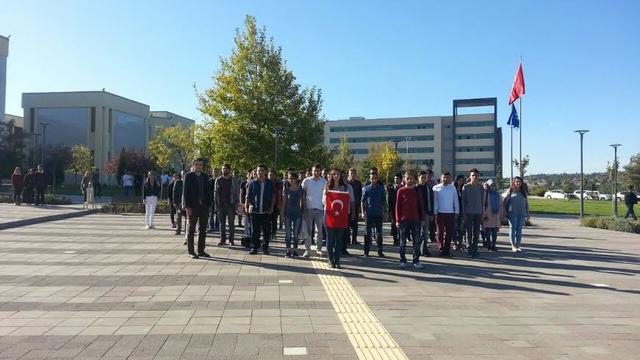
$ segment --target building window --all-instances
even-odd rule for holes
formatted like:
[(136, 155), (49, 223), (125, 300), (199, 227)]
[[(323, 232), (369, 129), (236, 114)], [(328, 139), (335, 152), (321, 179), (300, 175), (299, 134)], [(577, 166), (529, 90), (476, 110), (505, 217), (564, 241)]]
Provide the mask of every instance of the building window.
[(35, 128), (35, 108), (30, 108), (30, 133), (32, 133), (33, 135)]
[(365, 131), (381, 131), (400, 130), (423, 129), (434, 129), (434, 123), (423, 123), (421, 124), (408, 124), (386, 125), (364, 125), (354, 126), (334, 127), (330, 127), (330, 132), (342, 132)]
[[(358, 143), (381, 142), (406, 142), (407, 138), (406, 136), (379, 136), (375, 137), (347, 137), (347, 143)], [(423, 136), (411, 136), (408, 141), (434, 141), (434, 135), (425, 135)], [(334, 144), (341, 143), (343, 138), (331, 138), (329, 143)]]
[(91, 125), (90, 123), (91, 132), (93, 133), (95, 132), (96, 120), (96, 109), (95, 107), (91, 107)]
[(471, 121), (467, 122), (456, 122), (455, 125), (457, 127), (478, 127), (491, 126), (495, 126), (495, 121)]
[(456, 152), (494, 152), (496, 147), (492, 146), (462, 146), (460, 147), (456, 147)]
[(475, 139), (492, 139), (496, 136), (495, 135), (494, 133), (481, 133), (477, 134), (468, 134), (456, 135), (456, 139), (458, 140)]
[(495, 160), (492, 158), (486, 158), (482, 159), (456, 159), (456, 164), (494, 164)]

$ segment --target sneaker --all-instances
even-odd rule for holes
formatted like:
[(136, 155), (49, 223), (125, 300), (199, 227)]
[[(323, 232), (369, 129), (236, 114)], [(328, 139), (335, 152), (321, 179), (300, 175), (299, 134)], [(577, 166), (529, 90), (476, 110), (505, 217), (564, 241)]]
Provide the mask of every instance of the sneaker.
[(292, 256), (293, 257), (295, 258), (299, 256), (300, 255), (296, 252), (298, 251), (293, 251)]
[(254, 249), (253, 249), (247, 254), (251, 255), (255, 255), (258, 254), (258, 251)]
[(290, 258), (292, 257), (291, 252), (287, 251), (285, 255), (286, 258)]
[(263, 255), (269, 255), (270, 253), (269, 249), (267, 248), (263, 248)]
[(172, 224), (172, 228), (177, 228), (177, 226), (174, 222), (174, 224)]
[(516, 249), (517, 252), (522, 252), (523, 251), (522, 248), (518, 247)]
[(303, 254), (303, 258), (309, 258), (310, 256), (310, 255), (309, 251), (305, 251)]
[(399, 267), (403, 269), (407, 267), (407, 263), (405, 262), (400, 262), (400, 263)]
[(182, 234), (178, 231), (174, 232), (174, 235), (178, 235)]
[(332, 268), (336, 268), (336, 264), (333, 264), (333, 263), (329, 266)]
[(316, 250), (316, 256), (321, 257), (323, 256), (323, 252), (320, 250)]
[(209, 258), (211, 257), (208, 253), (204, 252), (200, 253), (198, 253), (198, 256), (201, 257), (205, 257)]
[(336, 263), (336, 267), (337, 269), (341, 269), (341, 265), (338, 263)]
[(386, 256), (382, 251), (378, 251), (378, 256), (382, 258), (385, 258)]
[(216, 245), (221, 246), (227, 245), (225, 241), (221, 241)]
[(517, 252), (518, 251), (516, 247), (514, 246), (512, 246), (512, 252)]
[(415, 269), (422, 269), (423, 267), (423, 265), (422, 264), (418, 262), (419, 263), (413, 263), (414, 270)]
[(147, 225), (146, 227), (145, 225), (145, 229), (147, 230), (151, 229), (151, 227)]
[(155, 226), (154, 225), (150, 225), (149, 228), (151, 229), (155, 229)]
[(197, 255), (193, 253), (190, 253), (188, 254), (190, 258), (194, 259), (198, 259), (199, 258), (198, 255)]

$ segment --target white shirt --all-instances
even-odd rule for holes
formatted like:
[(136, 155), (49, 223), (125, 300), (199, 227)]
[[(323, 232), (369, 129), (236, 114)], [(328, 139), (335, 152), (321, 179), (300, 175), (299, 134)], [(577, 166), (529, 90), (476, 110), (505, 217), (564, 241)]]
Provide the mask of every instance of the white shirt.
[(318, 178), (317, 180), (312, 177), (308, 177), (302, 181), (302, 187), (305, 193), (306, 207), (308, 209), (312, 209), (323, 210), (323, 193), (325, 186), (327, 182), (324, 178)]
[(459, 214), (459, 208), (457, 190), (453, 184), (446, 185), (438, 184), (433, 187), (434, 197), (434, 213), (441, 213), (443, 214), (452, 213)]

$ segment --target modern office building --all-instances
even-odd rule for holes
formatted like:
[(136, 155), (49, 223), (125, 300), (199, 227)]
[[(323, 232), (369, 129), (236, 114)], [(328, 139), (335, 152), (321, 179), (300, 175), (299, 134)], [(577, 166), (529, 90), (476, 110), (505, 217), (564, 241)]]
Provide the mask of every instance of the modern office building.
[(7, 66), (7, 62), (9, 46), (9, 38), (4, 36), (0, 35), (0, 122), (5, 115), (6, 95)]
[[(122, 150), (127, 148), (146, 149), (150, 136), (159, 128), (169, 124), (193, 121), (168, 112), (151, 112), (148, 105), (104, 91), (80, 91), (70, 92), (22, 93), (22, 105), (24, 112), (24, 131), (32, 135), (31, 148), (40, 148), (43, 144), (45, 149), (59, 147), (71, 147), (77, 144), (86, 145), (94, 153), (94, 166), (102, 171), (105, 164)], [(115, 179), (103, 176), (104, 182), (113, 183)], [(34, 163), (40, 160), (36, 154)]]
[(178, 115), (168, 111), (151, 111), (149, 116), (150, 124), (150, 139), (153, 139), (159, 132), (165, 128), (172, 127), (178, 125), (185, 127), (189, 127), (195, 124), (194, 120)]
[[(449, 116), (423, 116), (419, 117), (366, 119), (361, 117), (354, 117), (344, 120), (326, 121), (324, 131), (324, 144), (331, 149), (336, 148), (344, 137), (357, 160), (367, 158), (371, 145), (378, 143), (388, 143), (396, 149), (407, 164), (413, 167), (433, 169), (436, 175), (448, 170), (452, 174), (460, 174), (467, 175), (470, 169), (477, 168), (483, 178), (496, 177), (496, 171), (501, 171), (502, 145), (501, 129), (497, 125), (497, 99), (493, 98), (453, 100), (453, 114)], [(468, 108), (479, 108), (492, 107), (490, 112), (469, 113)]]

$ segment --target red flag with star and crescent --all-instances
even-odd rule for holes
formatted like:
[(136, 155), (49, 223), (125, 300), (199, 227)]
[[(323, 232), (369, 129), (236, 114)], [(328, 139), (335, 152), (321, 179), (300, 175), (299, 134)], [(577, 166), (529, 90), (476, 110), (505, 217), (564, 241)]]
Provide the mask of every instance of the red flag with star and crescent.
[(326, 226), (329, 228), (348, 228), (349, 220), (349, 215), (350, 197), (348, 192), (334, 191), (330, 190), (325, 192), (325, 212)]
[(518, 68), (511, 92), (509, 100), (509, 105), (510, 105), (523, 95), (525, 94), (525, 85), (523, 73), (523, 68), (521, 63)]

